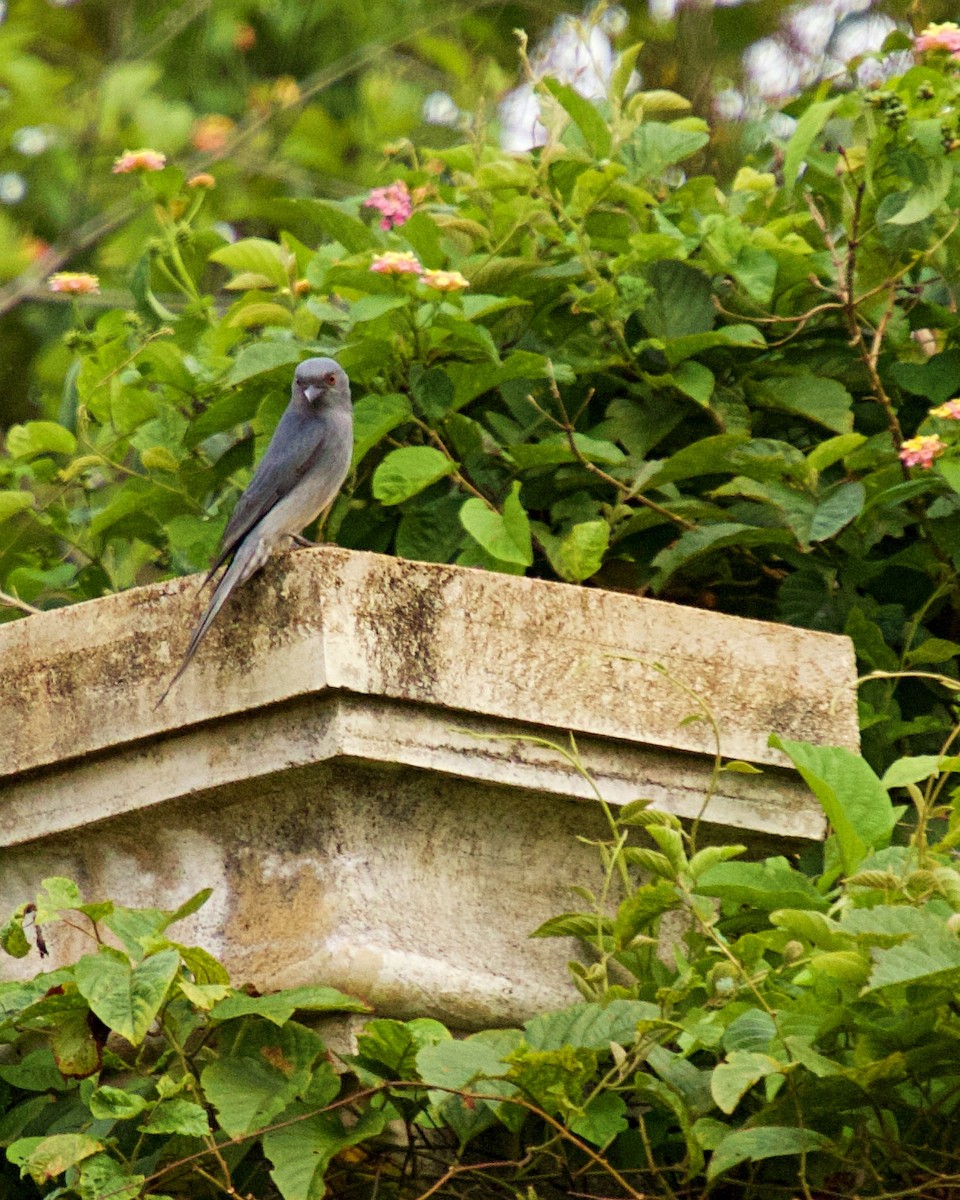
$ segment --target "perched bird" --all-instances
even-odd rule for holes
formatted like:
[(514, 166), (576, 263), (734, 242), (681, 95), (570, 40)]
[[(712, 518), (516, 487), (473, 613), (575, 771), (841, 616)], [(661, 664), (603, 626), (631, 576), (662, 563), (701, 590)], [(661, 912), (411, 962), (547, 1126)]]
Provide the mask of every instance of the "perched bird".
[(240, 498), (224, 532), (219, 553), (204, 582), (204, 588), (223, 565), (228, 564), (215, 587), (207, 609), (193, 631), (182, 662), (157, 704), (162, 704), (170, 690), (185, 671), (212, 622), (235, 587), (245, 582), (291, 539), (302, 542), (299, 532), (331, 504), (347, 474), (352, 457), (353, 425), (349, 380), (341, 367), (331, 358), (319, 357), (304, 361), (296, 368), (290, 402), (249, 485)]

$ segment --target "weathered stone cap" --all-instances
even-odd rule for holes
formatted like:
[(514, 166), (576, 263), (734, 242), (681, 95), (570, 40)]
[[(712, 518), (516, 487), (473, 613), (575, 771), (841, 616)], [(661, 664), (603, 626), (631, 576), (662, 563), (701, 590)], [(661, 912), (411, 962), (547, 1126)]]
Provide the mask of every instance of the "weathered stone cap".
[(783, 766), (784, 758), (766, 745), (769, 734), (858, 748), (853, 647), (847, 638), (587, 588), (321, 546), (281, 555), (229, 600), (187, 672), (161, 707), (156, 703), (174, 670), (207, 597), (196, 593), (201, 576), (174, 580), (33, 616), (0, 627), (0, 789), (5, 777), (329, 689), (428, 705), (651, 746), (713, 754), (715, 741), (708, 721), (681, 724), (703, 702), (721, 729), (723, 756)]

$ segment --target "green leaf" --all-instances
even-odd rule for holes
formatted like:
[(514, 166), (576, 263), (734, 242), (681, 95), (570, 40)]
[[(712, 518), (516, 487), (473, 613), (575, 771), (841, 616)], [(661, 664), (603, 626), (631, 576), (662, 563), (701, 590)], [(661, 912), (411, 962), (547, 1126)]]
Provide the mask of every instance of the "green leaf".
[(349, 328), (352, 329), (358, 325), (375, 320), (408, 304), (408, 297), (404, 295), (400, 296), (394, 296), (382, 294), (365, 296), (356, 301), (351, 305), (349, 313)]
[[(103, 1153), (87, 1159), (80, 1164), (80, 1195), (83, 1200), (140, 1200), (145, 1179), (144, 1175), (129, 1172), (124, 1166), (109, 1154)], [(162, 1196), (157, 1195), (157, 1200), (163, 1200)]]
[(155, 1105), (146, 1120), (137, 1128), (143, 1133), (159, 1135), (163, 1134), (202, 1138), (210, 1134), (210, 1127), (205, 1109), (196, 1103), (180, 1098), (162, 1100)]
[(241, 239), (234, 243), (220, 247), (209, 255), (210, 260), (227, 267), (235, 274), (248, 273), (266, 278), (272, 286), (283, 288), (289, 286), (293, 257), (289, 252), (277, 243), (266, 239), (253, 237)]
[(274, 202), (281, 218), (287, 212), (310, 223), (324, 232), (332, 241), (340, 243), (349, 253), (356, 254), (382, 246), (382, 239), (372, 226), (366, 224), (353, 213), (349, 204), (311, 198), (295, 198)]
[(896, 362), (892, 364), (891, 371), (898, 384), (908, 392), (924, 397), (933, 405), (938, 405), (954, 397), (960, 390), (960, 351), (952, 349), (934, 355), (921, 364), (906, 362)]
[(688, 396), (703, 407), (708, 407), (715, 385), (715, 377), (712, 371), (701, 363), (689, 359), (677, 365), (672, 372), (672, 376), (675, 386), (684, 394)]
[(954, 493), (960, 494), (960, 462), (954, 460), (946, 459), (937, 462), (936, 467), (938, 474), (940, 474)]
[(942, 157), (923, 159), (923, 180), (915, 183), (905, 195), (905, 202), (895, 214), (886, 218), (886, 223), (901, 226), (907, 226), (924, 220), (940, 208), (948, 193), (953, 179), (953, 167), (946, 155)]
[(543, 355), (523, 350), (516, 350), (501, 364), (472, 362), (468, 363), (450, 362), (445, 369), (454, 383), (454, 407), (457, 411), (473, 399), (505, 383), (518, 379), (550, 379), (554, 375), (559, 383), (573, 382), (573, 375), (570, 369), (561, 363), (554, 368), (549, 359)]
[(561, 537), (554, 536), (543, 526), (536, 526), (538, 540), (543, 546), (551, 565), (559, 577), (569, 582), (577, 583), (589, 578), (598, 571), (602, 563), (609, 544), (610, 526), (604, 519), (575, 524)]
[(785, 530), (765, 528), (734, 523), (719, 523), (684, 532), (677, 541), (654, 557), (653, 566), (659, 569), (654, 582), (654, 590), (660, 590), (676, 572), (699, 556), (732, 546), (751, 548), (764, 545), (779, 546), (789, 546), (794, 544), (794, 537)]
[(545, 78), (542, 83), (575, 123), (594, 156), (599, 159), (607, 158), (610, 154), (612, 137), (609, 125), (591, 101), (582, 96), (571, 87), (552, 78)]
[(511, 491), (504, 501), (502, 514), (491, 509), (482, 501), (476, 498), (466, 499), (460, 510), (460, 520), (464, 528), (486, 552), (496, 559), (526, 567), (533, 563), (531, 528), (526, 513), (519, 501), (520, 484), (515, 482)]
[(449, 562), (463, 545), (465, 538), (464, 530), (459, 518), (460, 508), (463, 502), (461, 495), (450, 495), (437, 498), (430, 497), (430, 502), (417, 507), (408, 506), (401, 517), (394, 536), (394, 550), (397, 555), (407, 559), (432, 562)]
[(791, 741), (772, 734), (768, 743), (787, 755), (819, 801), (836, 834), (844, 871), (849, 874), (856, 870), (870, 849), (881, 848), (888, 843), (898, 816), (885, 787), (864, 759), (844, 748), (815, 746), (810, 743)]
[(611, 1042), (626, 1046), (632, 1046), (637, 1038), (638, 1022), (656, 1020), (661, 1016), (657, 1005), (645, 1001), (614, 999), (605, 1006), (594, 1002), (577, 1003), (562, 1009), (537, 1015), (525, 1024), (524, 1031), (527, 1043), (537, 1050), (550, 1050), (568, 1046), (580, 1049), (606, 1050)]
[(314, 1072), (313, 1065), (326, 1049), (317, 1033), (292, 1021), (277, 1029), (266, 1022), (259, 1021), (244, 1028), (242, 1040), (229, 1057), (223, 1057), (207, 1065), (201, 1073), (201, 1083), (206, 1097), (216, 1108), (220, 1125), (229, 1136), (238, 1137), (264, 1128), (308, 1088), (317, 1099), (315, 1107), (328, 1103), (338, 1094), (340, 1083), (331, 1065), (324, 1060)]
[(960, 940), (946, 928), (945, 923), (926, 913), (921, 913), (929, 918), (922, 932), (895, 946), (872, 950), (874, 963), (866, 990), (872, 991), (885, 987), (920, 983), (955, 989), (960, 981)]
[(830, 438), (818, 443), (806, 456), (808, 466), (814, 471), (823, 471), (833, 464), (842, 460), (845, 456), (865, 443), (867, 439), (860, 433), (846, 433)]
[(864, 485), (858, 481), (848, 481), (840, 484), (818, 503), (811, 522), (808, 538), (810, 543), (822, 541), (832, 537), (859, 515), (863, 508), (866, 496)]
[(846, 388), (836, 380), (815, 376), (811, 372), (789, 376), (765, 378), (756, 385), (753, 392), (760, 403), (802, 416), (839, 434), (852, 432), (853, 419), (852, 408), (853, 398)]
[(381, 1134), (393, 1115), (389, 1108), (368, 1109), (347, 1129), (338, 1113), (316, 1113), (317, 1105), (325, 1101), (314, 1101), (309, 1104), (293, 1104), (283, 1114), (283, 1125), (263, 1134), (263, 1151), (272, 1164), (271, 1177), (284, 1200), (322, 1200), (330, 1194), (324, 1181), (325, 1172), (332, 1158), (346, 1148), (376, 1137)]
[(369, 451), (394, 429), (408, 421), (413, 416), (409, 398), (400, 394), (368, 394), (357, 401), (353, 408), (354, 434), (353, 467), (357, 465)]
[(707, 332), (690, 334), (660, 340), (661, 346), (669, 365), (673, 368), (678, 364), (701, 353), (718, 347), (749, 348), (759, 349), (766, 345), (762, 332), (754, 326), (747, 324), (732, 324)]
[(13, 458), (32, 458), (40, 454), (49, 453), (72, 455), (76, 449), (76, 439), (70, 431), (57, 423), (50, 421), (30, 421), (23, 425), (13, 425), (6, 431), (5, 440), (6, 449)]
[(35, 498), (30, 492), (18, 490), (0, 490), (0, 523), (12, 516), (33, 506)]
[(250, 1015), (258, 1015), (278, 1026), (283, 1026), (292, 1016), (295, 1011), (324, 1012), (364, 1012), (370, 1010), (363, 1001), (345, 994), (334, 988), (322, 986), (303, 986), (261, 996), (233, 995), (216, 1004), (210, 1014), (212, 1020), (223, 1021)]
[(600, 1091), (590, 1098), (584, 1107), (583, 1115), (574, 1118), (569, 1124), (572, 1132), (599, 1147), (604, 1147), (618, 1135), (630, 1126), (626, 1118), (627, 1107), (622, 1097), (613, 1091)]
[(232, 386), (282, 367), (297, 364), (304, 358), (304, 349), (291, 342), (281, 341), (265, 341), (250, 344), (242, 348), (223, 382), (225, 386)]
[(651, 265), (646, 273), (654, 294), (641, 311), (642, 321), (650, 336), (667, 339), (705, 333), (713, 329), (716, 313), (713, 303), (710, 280), (703, 272), (681, 261), (665, 260)]
[[(703, 131), (703, 123), (698, 121), (693, 129), (683, 120), (668, 124), (655, 121), (643, 122), (637, 129), (631, 141), (620, 154), (631, 163), (638, 174), (655, 179), (662, 175), (666, 168), (695, 154), (709, 142), (709, 134)], [(637, 99), (642, 102), (642, 95)]]
[(827, 910), (829, 903), (816, 889), (809, 877), (791, 867), (785, 858), (778, 856), (759, 862), (732, 862), (720, 863), (702, 872), (697, 879), (695, 889), (698, 894), (714, 897), (765, 911), (783, 908)]
[(711, 1078), (711, 1092), (719, 1108), (728, 1115), (734, 1112), (742, 1098), (750, 1088), (762, 1078), (782, 1070), (782, 1064), (768, 1055), (749, 1051), (738, 1050), (729, 1054), (726, 1061), (715, 1068)]
[(960, 656), (960, 644), (947, 639), (934, 637), (926, 639), (918, 646), (908, 651), (906, 655), (906, 661), (910, 666), (933, 664), (940, 664), (952, 661)]
[(121, 1120), (139, 1116), (148, 1106), (148, 1102), (142, 1095), (113, 1086), (105, 1085), (96, 1089), (91, 1095), (88, 1101), (88, 1106), (92, 1115), (99, 1120)]
[(792, 193), (802, 165), (811, 146), (842, 100), (843, 96), (836, 96), (827, 100), (811, 104), (799, 118), (785, 151), (783, 165), (784, 188), (788, 196)]
[(734, 433), (717, 435), (700, 439), (681, 449), (659, 464), (656, 470), (646, 482), (645, 488), (658, 487), (685, 479), (716, 474), (733, 474), (735, 469), (731, 462), (731, 456), (736, 448), (748, 441), (747, 434)]
[(63, 1133), (45, 1137), (30, 1137), (17, 1140), (7, 1150), (7, 1157), (15, 1165), (20, 1167), (21, 1178), (28, 1174), (38, 1185), (42, 1185), (86, 1159), (104, 1149), (103, 1143), (83, 1133)]
[(385, 505), (395, 505), (417, 494), (434, 483), (455, 471), (459, 465), (434, 447), (415, 446), (393, 449), (377, 467), (373, 475), (372, 488), (374, 497)]
[(940, 755), (924, 755), (900, 758), (890, 765), (884, 774), (881, 781), (885, 788), (903, 787), (909, 783), (916, 783), (945, 772), (955, 772), (960, 770), (957, 758)]
[(578, 461), (577, 454), (589, 462), (605, 465), (616, 465), (622, 463), (626, 456), (615, 443), (590, 437), (580, 433), (573, 433), (573, 439), (577, 453), (571, 447), (566, 435), (549, 435), (534, 443), (512, 444), (509, 448), (510, 456), (518, 466), (525, 469)]
[(95, 1014), (113, 1031), (135, 1046), (142, 1042), (166, 998), (180, 965), (180, 956), (176, 950), (164, 950), (149, 956), (132, 968), (125, 955), (103, 946), (98, 954), (84, 955), (76, 964), (75, 975), (77, 986)]
[(711, 1181), (740, 1163), (759, 1161), (767, 1158), (830, 1150), (833, 1144), (826, 1136), (813, 1130), (771, 1125), (735, 1130), (722, 1140), (712, 1154), (707, 1172), (707, 1180)]

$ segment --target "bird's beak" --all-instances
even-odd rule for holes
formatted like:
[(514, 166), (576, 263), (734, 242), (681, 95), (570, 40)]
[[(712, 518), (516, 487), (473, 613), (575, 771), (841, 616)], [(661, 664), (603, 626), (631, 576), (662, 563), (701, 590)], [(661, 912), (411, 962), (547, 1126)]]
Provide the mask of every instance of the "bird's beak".
[(314, 404), (323, 394), (323, 388), (309, 383), (302, 388), (303, 395), (310, 404)]

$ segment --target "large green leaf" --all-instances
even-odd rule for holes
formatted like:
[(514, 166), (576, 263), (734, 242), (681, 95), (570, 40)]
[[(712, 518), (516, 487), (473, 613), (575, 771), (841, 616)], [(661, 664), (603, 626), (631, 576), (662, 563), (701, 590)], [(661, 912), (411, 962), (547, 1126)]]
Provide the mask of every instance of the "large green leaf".
[(201, 1083), (206, 1097), (216, 1108), (220, 1125), (229, 1136), (237, 1137), (263, 1129), (309, 1087), (321, 1093), (318, 1104), (328, 1103), (339, 1091), (339, 1080), (329, 1063), (323, 1062), (314, 1073), (313, 1066), (326, 1047), (316, 1033), (294, 1022), (289, 1022), (278, 1030), (266, 1022), (258, 1021), (244, 1027), (241, 1040), (233, 1045), (232, 1053), (208, 1064), (201, 1073)]
[(75, 975), (77, 986), (92, 1010), (107, 1027), (134, 1045), (139, 1045), (144, 1039), (166, 998), (180, 965), (180, 954), (171, 948), (145, 957), (139, 964), (132, 966), (126, 956), (108, 947), (102, 947), (97, 954), (83, 956), (76, 964)]
[(836, 96), (826, 100), (811, 104), (799, 118), (786, 149), (783, 164), (783, 176), (785, 189), (788, 194), (792, 192), (808, 151), (842, 100), (843, 96)]
[(607, 521), (601, 519), (577, 523), (561, 536), (553, 535), (546, 527), (536, 524), (535, 529), (538, 540), (543, 546), (552, 567), (559, 577), (569, 582), (577, 583), (589, 578), (597, 572), (601, 566), (609, 544), (610, 527)]
[(254, 282), (247, 285), (254, 287), (266, 285), (281, 288), (289, 286), (293, 256), (278, 243), (261, 238), (246, 238), (221, 247), (209, 255), (211, 260), (227, 267), (237, 275), (259, 277), (264, 280), (264, 284)]
[(772, 734), (768, 744), (779, 749), (789, 757), (822, 806), (836, 834), (844, 870), (851, 874), (863, 860), (869, 851), (887, 845), (901, 810), (895, 809), (883, 784), (863, 758), (842, 747), (826, 747), (788, 740)]
[(592, 102), (582, 96), (570, 86), (552, 78), (546, 78), (542, 83), (572, 119), (595, 157), (606, 158), (610, 153), (612, 137), (609, 125)]
[(412, 411), (409, 399), (403, 394), (392, 393), (383, 395), (369, 394), (357, 401), (353, 408), (354, 434), (353, 466), (357, 465), (369, 451), (393, 430), (411, 418)]
[(261, 996), (233, 995), (216, 1004), (210, 1014), (213, 1020), (222, 1021), (250, 1015), (261, 1016), (279, 1026), (283, 1026), (296, 1011), (323, 1012), (359, 1012), (368, 1011), (368, 1007), (363, 1001), (345, 994), (334, 988), (322, 986), (303, 986)]
[(460, 510), (460, 519), (464, 528), (486, 552), (496, 559), (522, 566), (529, 566), (533, 562), (532, 539), (530, 523), (519, 499), (520, 484), (516, 483), (504, 501), (502, 513), (496, 511), (477, 498), (471, 498), (465, 501)]
[(716, 318), (716, 311), (713, 304), (710, 280), (703, 272), (681, 261), (667, 260), (651, 265), (647, 272), (647, 279), (654, 293), (643, 308), (641, 318), (650, 336), (664, 338), (677, 338), (689, 335), (706, 333), (712, 329)]
[(802, 416), (839, 434), (851, 432), (853, 424), (852, 404), (854, 399), (844, 386), (833, 379), (821, 378), (811, 373), (804, 373), (791, 376), (765, 378), (754, 387), (754, 395), (760, 403)]
[(72, 433), (61, 425), (52, 421), (30, 421), (23, 425), (13, 425), (6, 431), (5, 442), (7, 451), (15, 458), (31, 458), (40, 454), (51, 453), (66, 455), (72, 455), (76, 448), (76, 439)]
[(391, 1116), (389, 1108), (367, 1109), (349, 1128), (338, 1114), (317, 1113), (317, 1108), (323, 1099), (312, 1099), (310, 1103), (293, 1104), (283, 1113), (283, 1122), (263, 1136), (263, 1151), (272, 1164), (271, 1177), (284, 1200), (321, 1200), (329, 1194), (324, 1178), (326, 1170), (332, 1158), (347, 1147), (359, 1144), (382, 1133)]
[(719, 523), (701, 527), (683, 533), (677, 541), (655, 556), (652, 564), (658, 569), (654, 581), (655, 590), (661, 590), (675, 573), (702, 555), (730, 547), (752, 548), (762, 546), (791, 546), (795, 540), (786, 530), (766, 528), (735, 523)]
[(403, 502), (456, 470), (458, 465), (439, 450), (426, 446), (410, 446), (392, 450), (377, 467), (374, 473), (372, 487), (375, 498), (385, 505), (394, 505)]
[(768, 1055), (751, 1051), (737, 1050), (729, 1054), (726, 1061), (718, 1065), (712, 1073), (711, 1090), (718, 1107), (727, 1114), (732, 1114), (747, 1091), (762, 1078), (782, 1071), (782, 1064)]
[(543, 1050), (557, 1049), (566, 1045), (576, 1048), (605, 1050), (612, 1041), (624, 1046), (632, 1046), (637, 1038), (638, 1022), (656, 1020), (661, 1016), (657, 1005), (645, 1001), (615, 999), (604, 1005), (591, 1002), (578, 1003), (557, 1011), (540, 1014), (528, 1021), (523, 1029), (529, 1046)]
[(817, 1131), (786, 1126), (759, 1126), (736, 1130), (727, 1135), (712, 1153), (707, 1172), (707, 1180), (712, 1180), (743, 1162), (754, 1162), (773, 1157), (798, 1155), (821, 1150), (826, 1151), (832, 1148), (831, 1140)]
[(743, 862), (728, 862), (720, 863), (702, 872), (697, 880), (695, 889), (698, 893), (766, 911), (787, 908), (827, 910), (829, 905), (807, 876), (791, 867), (785, 858), (777, 856), (759, 863)]

